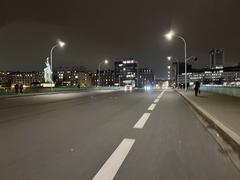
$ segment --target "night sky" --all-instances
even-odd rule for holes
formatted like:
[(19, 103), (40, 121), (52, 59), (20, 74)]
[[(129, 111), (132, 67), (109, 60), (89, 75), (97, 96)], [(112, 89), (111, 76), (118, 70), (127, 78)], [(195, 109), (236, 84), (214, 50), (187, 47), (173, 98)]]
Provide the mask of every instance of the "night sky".
[[(232, 65), (237, 64), (240, 60), (240, 0), (155, 0), (123, 0), (119, 1), (115, 0), (69, 0), (61, 2), (60, 0), (0, 0), (0, 70), (17, 70), (22, 71), (43, 70), (45, 58), (49, 55), (50, 48), (54, 45), (57, 39), (65, 41), (68, 45), (63, 49), (57, 49), (54, 53), (54, 66), (70, 66), (74, 65), (79, 66), (85, 66), (92, 70), (96, 69), (99, 62), (105, 59), (112, 61), (116, 58), (127, 58), (131, 57), (137, 59), (142, 67), (147, 66), (152, 68), (158, 77), (166, 77), (167, 73), (167, 63), (165, 57), (171, 55), (183, 60), (183, 43), (178, 39), (168, 42), (163, 36), (168, 30), (173, 29), (180, 35), (184, 36), (188, 44), (188, 56), (195, 55), (200, 59), (196, 62), (193, 62), (193, 67), (208, 67), (208, 52), (210, 48), (225, 48), (225, 65)], [(112, 68), (110, 64), (107, 68)]]

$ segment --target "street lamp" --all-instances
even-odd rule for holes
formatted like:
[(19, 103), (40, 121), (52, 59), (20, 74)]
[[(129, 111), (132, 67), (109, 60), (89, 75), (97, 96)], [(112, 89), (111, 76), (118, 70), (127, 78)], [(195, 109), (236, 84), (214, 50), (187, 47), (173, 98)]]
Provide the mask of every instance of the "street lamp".
[(108, 60), (105, 59), (104, 61), (100, 62), (98, 66), (98, 69), (99, 73), (98, 71), (99, 75), (98, 82), (99, 80), (98, 84), (100, 87), (100, 75), (101, 65), (103, 62), (106, 66), (108, 64)]
[(166, 39), (170, 41), (170, 39), (171, 41), (173, 37), (176, 37), (180, 39), (184, 42), (184, 50), (185, 64), (185, 91), (187, 91), (187, 48), (186, 41), (182, 36), (176, 35), (174, 31), (171, 30), (170, 32), (165, 35)]
[(177, 78), (177, 88), (179, 84), (179, 60), (176, 58), (169, 56), (167, 58), (168, 61), (175, 60), (177, 62), (178, 66), (177, 71), (178, 71)]
[(53, 86), (52, 88), (53, 84), (53, 62), (52, 64), (53, 56), (53, 50), (57, 47), (61, 47), (62, 49), (65, 45), (65, 42), (61, 41), (57, 41), (59, 42), (56, 44), (51, 48), (50, 55), (51, 70), (51, 80), (52, 80), (51, 84), (52, 82), (51, 87), (51, 92), (53, 89), (52, 90)]

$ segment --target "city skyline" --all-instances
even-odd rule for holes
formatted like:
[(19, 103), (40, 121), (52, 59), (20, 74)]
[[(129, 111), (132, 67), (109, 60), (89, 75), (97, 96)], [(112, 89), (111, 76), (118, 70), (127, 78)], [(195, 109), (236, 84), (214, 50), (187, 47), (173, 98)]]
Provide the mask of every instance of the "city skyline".
[(193, 63), (193, 67), (203, 67), (208, 65), (208, 51), (212, 48), (225, 48), (225, 63), (227, 66), (237, 64), (240, 60), (238, 45), (239, 38), (237, 35), (240, 29), (238, 18), (239, 12), (236, 10), (240, 3), (236, 0), (206, 1), (195, 2), (186, 0), (181, 2), (175, 1), (168, 2), (162, 1), (153, 1), (147, 4), (139, 1), (133, 1), (129, 2), (123, 1), (117, 3), (109, 1), (95, 2), (80, 2), (76, 1), (58, 2), (53, 1), (47, 4), (40, 2), (34, 2), (28, 1), (16, 2), (13, 6), (11, 2), (4, 1), (1, 11), (0, 26), (0, 70), (41, 70), (44, 66), (44, 60), (49, 54), (49, 50), (54, 43), (59, 39), (64, 40), (67, 44), (64, 49), (57, 49), (54, 55), (54, 66), (60, 66), (79, 65), (88, 66), (90, 70), (96, 70), (98, 62), (104, 59), (127, 58), (132, 57), (138, 60), (142, 65), (151, 67), (159, 77), (167, 77), (165, 56), (173, 56), (183, 60), (183, 49), (182, 42), (176, 39), (171, 42), (167, 42), (163, 36), (167, 32), (171, 29), (175, 29), (177, 33), (183, 35), (186, 39), (188, 43), (188, 56), (194, 55), (198, 57), (199, 61)]

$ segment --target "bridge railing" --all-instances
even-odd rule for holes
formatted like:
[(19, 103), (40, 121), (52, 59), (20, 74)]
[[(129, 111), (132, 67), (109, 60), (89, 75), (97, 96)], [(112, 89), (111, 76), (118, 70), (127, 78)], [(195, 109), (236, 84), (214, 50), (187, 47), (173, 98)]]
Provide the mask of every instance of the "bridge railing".
[(240, 97), (240, 87), (223, 86), (220, 85), (202, 85), (200, 89), (204, 91), (214, 92), (216, 93), (223, 94), (231, 96)]

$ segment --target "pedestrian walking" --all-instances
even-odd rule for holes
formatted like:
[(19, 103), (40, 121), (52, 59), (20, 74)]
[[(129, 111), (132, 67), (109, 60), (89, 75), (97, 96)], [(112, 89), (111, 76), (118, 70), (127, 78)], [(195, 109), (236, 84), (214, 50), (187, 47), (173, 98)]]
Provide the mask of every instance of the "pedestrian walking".
[(16, 83), (14, 87), (15, 89), (15, 93), (18, 94), (19, 89), (19, 85), (17, 84)]
[(195, 96), (197, 96), (199, 92), (200, 95), (200, 83), (201, 82), (197, 81), (196, 80), (194, 89), (195, 91)]
[(23, 84), (20, 84), (20, 93), (23, 94)]

